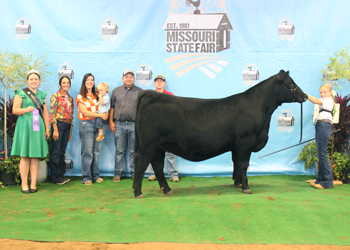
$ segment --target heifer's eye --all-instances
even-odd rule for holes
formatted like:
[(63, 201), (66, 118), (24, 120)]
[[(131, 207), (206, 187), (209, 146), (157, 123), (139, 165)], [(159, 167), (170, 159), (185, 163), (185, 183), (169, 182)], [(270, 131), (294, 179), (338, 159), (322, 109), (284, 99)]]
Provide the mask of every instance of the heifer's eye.
[(290, 87), (293, 88), (297, 87), (296, 86), (296, 84), (292, 81), (290, 81), (288, 82)]

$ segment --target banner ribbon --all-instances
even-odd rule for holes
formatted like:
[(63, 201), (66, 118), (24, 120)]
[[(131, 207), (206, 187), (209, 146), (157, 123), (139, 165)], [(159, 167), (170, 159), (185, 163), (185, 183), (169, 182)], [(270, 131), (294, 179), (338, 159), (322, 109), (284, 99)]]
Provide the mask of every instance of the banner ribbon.
[(34, 109), (33, 114), (33, 131), (39, 131), (39, 113), (38, 109)]

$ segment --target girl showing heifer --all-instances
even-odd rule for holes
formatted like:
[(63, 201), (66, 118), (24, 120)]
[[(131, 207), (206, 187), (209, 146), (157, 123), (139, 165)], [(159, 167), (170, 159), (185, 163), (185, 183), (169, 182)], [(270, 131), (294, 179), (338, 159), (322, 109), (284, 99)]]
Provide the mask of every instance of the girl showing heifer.
[(319, 114), (316, 119), (315, 131), (317, 154), (319, 162), (318, 167), (318, 173), (316, 181), (311, 183), (311, 187), (312, 186), (319, 189), (333, 188), (333, 176), (331, 168), (327, 156), (327, 151), (328, 141), (332, 133), (332, 112), (334, 108), (334, 99), (332, 95), (332, 88), (329, 84), (325, 84), (320, 87), (320, 92), (321, 100), (308, 94), (308, 100), (315, 104), (320, 105), (320, 110)]

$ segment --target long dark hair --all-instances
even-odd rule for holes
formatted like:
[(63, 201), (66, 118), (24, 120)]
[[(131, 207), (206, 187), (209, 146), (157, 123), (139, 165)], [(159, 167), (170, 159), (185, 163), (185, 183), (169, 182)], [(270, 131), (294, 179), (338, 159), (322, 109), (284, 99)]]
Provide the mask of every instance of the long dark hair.
[[(81, 88), (79, 93), (83, 98), (87, 99), (86, 93), (87, 95), (87, 90), (85, 84), (87, 80), (88, 77), (92, 76), (94, 80), (94, 76), (90, 73), (88, 73), (84, 75), (82, 82)], [(92, 88), (92, 92), (96, 99), (98, 99), (98, 95), (96, 94), (95, 85), (94, 83), (94, 86)]]
[(61, 86), (62, 80), (65, 78), (67, 78), (69, 81), (70, 86), (71, 84), (71, 79), (67, 76), (62, 76), (59, 80), (59, 86)]

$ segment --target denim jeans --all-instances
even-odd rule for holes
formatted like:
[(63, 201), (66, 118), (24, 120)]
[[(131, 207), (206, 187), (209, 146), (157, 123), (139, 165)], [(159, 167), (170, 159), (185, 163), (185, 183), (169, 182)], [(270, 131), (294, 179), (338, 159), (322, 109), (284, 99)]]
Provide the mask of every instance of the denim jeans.
[[(71, 125), (72, 124), (57, 120), (57, 125), (59, 136), (58, 141), (52, 140), (51, 147), (50, 164), (51, 175), (51, 179), (53, 183), (59, 183), (63, 181), (63, 177), (65, 173), (66, 169), (65, 160), (64, 162), (64, 157), (69, 138), (71, 126)], [(53, 134), (53, 126), (52, 128), (52, 136)]]
[[(167, 170), (168, 175), (170, 178), (177, 177), (178, 177), (178, 171), (175, 162), (175, 155), (171, 153), (166, 151), (165, 154)], [(152, 167), (151, 167), (149, 171), (150, 176), (151, 175), (154, 175), (154, 171)]]
[(81, 121), (80, 126), (80, 131), (79, 133), (81, 141), (81, 157), (82, 179), (82, 183), (85, 183), (87, 181), (96, 181), (99, 177), (100, 179), (98, 165), (100, 153), (102, 148), (103, 141), (96, 141), (96, 137), (98, 136), (98, 131), (95, 126), (95, 120), (89, 120), (85, 121)]
[(102, 118), (98, 117), (100, 118), (96, 118), (95, 121), (96, 129), (103, 129), (104, 122)]
[(327, 151), (328, 141), (332, 133), (332, 128), (330, 123), (324, 122), (317, 122), (315, 128), (316, 132), (315, 139), (316, 137), (316, 142), (317, 154), (319, 162), (318, 167), (318, 173), (317, 178), (315, 183), (320, 185), (325, 188), (333, 187), (333, 176), (331, 168), (329, 161), (327, 157)]
[(115, 163), (114, 176), (122, 176), (125, 168), (125, 159), (127, 151), (130, 158), (128, 162), (130, 170), (131, 177), (133, 177), (135, 168), (133, 160), (134, 152), (135, 129), (135, 123), (127, 121), (119, 122), (121, 121), (115, 121), (115, 127), (116, 131), (114, 134), (115, 144), (116, 148)]

